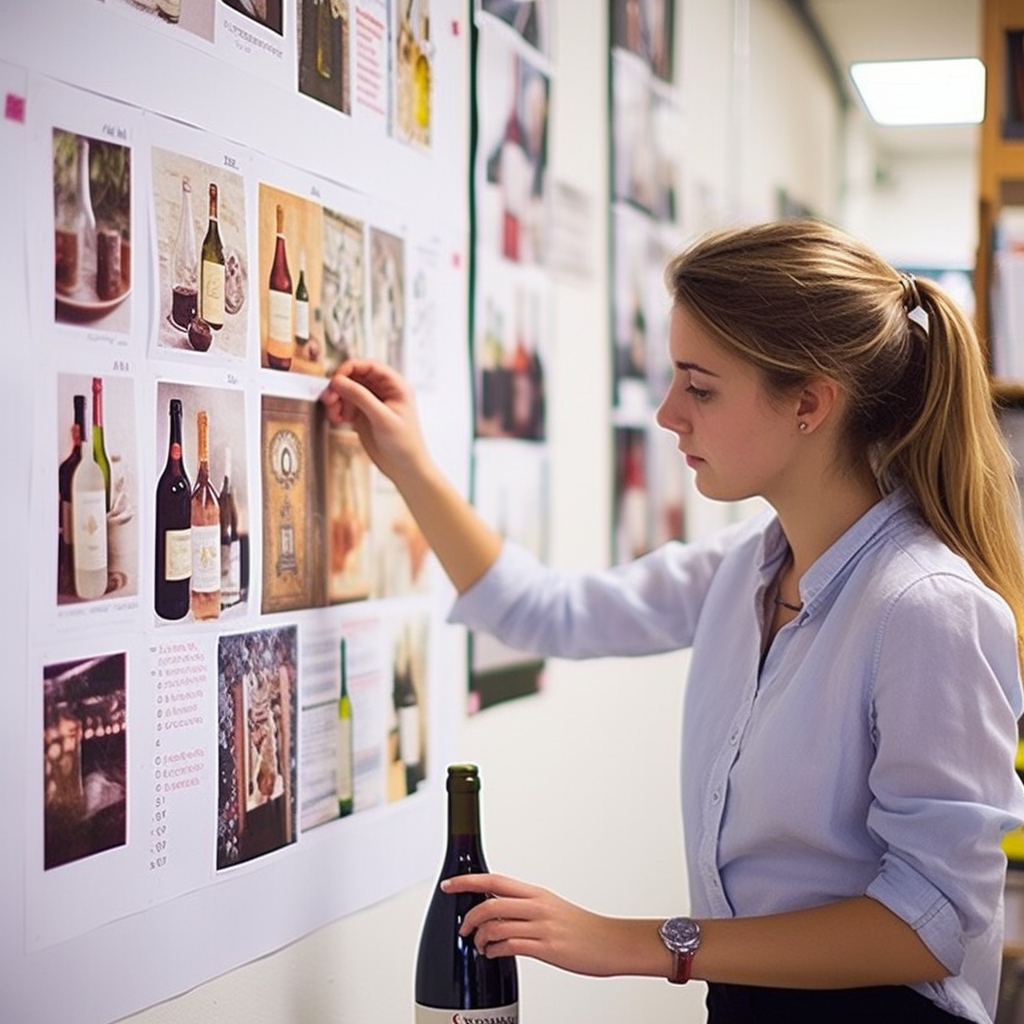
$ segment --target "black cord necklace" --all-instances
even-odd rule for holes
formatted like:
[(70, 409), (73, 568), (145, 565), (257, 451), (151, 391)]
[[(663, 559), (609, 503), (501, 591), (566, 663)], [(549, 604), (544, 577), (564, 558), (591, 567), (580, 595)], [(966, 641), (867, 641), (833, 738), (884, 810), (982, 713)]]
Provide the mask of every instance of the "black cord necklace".
[(776, 607), (784, 608), (795, 613), (801, 612), (803, 608), (803, 602), (793, 603), (785, 600), (781, 595), (781, 584), (782, 578), (793, 564), (793, 560), (792, 551), (788, 552), (782, 565), (779, 570), (774, 582), (774, 592), (772, 596), (773, 602)]

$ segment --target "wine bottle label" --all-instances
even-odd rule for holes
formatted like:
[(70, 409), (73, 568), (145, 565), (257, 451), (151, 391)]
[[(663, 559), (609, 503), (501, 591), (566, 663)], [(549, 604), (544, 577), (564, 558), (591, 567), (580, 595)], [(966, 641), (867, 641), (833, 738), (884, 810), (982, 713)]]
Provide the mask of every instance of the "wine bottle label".
[(295, 337), (297, 342), (303, 343), (309, 340), (309, 305), (307, 301), (296, 301), (295, 312)]
[(93, 491), (80, 491), (74, 495), (73, 524), (73, 539), (75, 566), (78, 571), (92, 571), (105, 569), (107, 564), (106, 507), (105, 492), (101, 489)]
[(348, 717), (339, 719), (338, 742), (338, 752), (336, 774), (336, 787), (338, 801), (351, 800), (353, 795), (352, 758), (353, 751), (352, 736), (352, 719)]
[(220, 554), (220, 532), (218, 524), (211, 526), (192, 526), (191, 531), (191, 571), (192, 579), (191, 588), (194, 592), (207, 593), (219, 591), (221, 583)]
[(190, 578), (192, 566), (191, 529), (165, 530), (165, 553), (164, 576), (168, 582), (184, 580)]
[(268, 353), (276, 357), (288, 359), (292, 358), (294, 341), (292, 327), (292, 297), (290, 293), (270, 290), (268, 305), (268, 336), (267, 345)]
[(400, 760), (406, 765), (417, 765), (421, 759), (420, 714), (418, 704), (399, 708), (398, 712)]
[(475, 1009), (439, 1009), (416, 1004), (415, 1009), (415, 1024), (518, 1024), (518, 1004), (514, 1003), (505, 1006)]
[(224, 324), (225, 314), (225, 268), (223, 264), (213, 262), (205, 259), (202, 264), (202, 290), (200, 315), (208, 324), (218, 326)]

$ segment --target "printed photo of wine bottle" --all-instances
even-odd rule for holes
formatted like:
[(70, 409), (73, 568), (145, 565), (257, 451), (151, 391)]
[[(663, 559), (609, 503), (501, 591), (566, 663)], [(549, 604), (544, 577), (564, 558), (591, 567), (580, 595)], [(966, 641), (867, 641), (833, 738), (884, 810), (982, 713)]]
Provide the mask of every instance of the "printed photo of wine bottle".
[(220, 507), (220, 565), (221, 577), (220, 598), (221, 608), (226, 609), (234, 606), (242, 600), (241, 547), (238, 510), (232, 473), (232, 460), (230, 447), (225, 447), (223, 455), (224, 471), (219, 497)]
[(425, 620), (413, 619), (398, 625), (393, 647), (392, 670), (392, 715), (388, 738), (388, 765), (386, 783), (388, 800), (400, 799), (415, 792), (427, 777), (426, 650), (427, 629)]
[(657, 271), (670, 255), (668, 247), (658, 232), (658, 226), (646, 215), (634, 209), (620, 205), (614, 210), (613, 229), (614, 248), (612, 266), (612, 310), (614, 337), (614, 402), (623, 415), (633, 422), (649, 422), (670, 382), (671, 368), (658, 349), (669, 329), (669, 311), (663, 300), (663, 291)]
[(134, 598), (139, 592), (139, 552), (136, 435), (133, 382), (129, 377), (62, 374), (57, 377), (58, 419), (56, 426), (58, 462), (56, 498), (59, 528), (56, 594), (58, 605), (102, 598)]
[(535, 289), (518, 282), (514, 286), (482, 291), (484, 313), (476, 329), (474, 351), (476, 408), (475, 429), (477, 437), (507, 437), (543, 441), (546, 431), (546, 400), (542, 343), (542, 320), (543, 296)]
[(209, 445), (209, 414), (204, 408), (196, 413), (196, 447), (198, 467), (190, 505), (191, 576), (190, 602), (193, 618), (197, 621), (219, 618), (221, 607), (221, 515), (219, 498), (210, 478)]
[(545, 232), (549, 219), (546, 214), (549, 193), (548, 150), (550, 81), (544, 69), (507, 40), (505, 33), (481, 32), (478, 65), (480, 162), (478, 176), (482, 210), (492, 211), (480, 223), (480, 247), (511, 263), (540, 264), (546, 259), (547, 243)]
[(309, 295), (306, 283), (305, 252), (301, 250), (299, 260), (299, 273), (294, 296), (294, 335), (295, 351), (300, 358), (308, 359), (308, 351), (306, 347), (310, 340), (310, 318)]
[(167, 459), (157, 485), (156, 500), (154, 591), (154, 610), (161, 619), (179, 620), (189, 614), (192, 562), (191, 555), (191, 486), (184, 463), (182, 420), (182, 402), (178, 396), (168, 400), (169, 425), (167, 441)]
[(262, 182), (259, 188), (259, 258), (261, 365), (267, 369), (320, 376), (325, 375), (323, 314), (320, 303), (324, 275), (323, 260), (324, 209), (320, 204)]
[(73, 399), (74, 416), (69, 433), (70, 446), (66, 457), (61, 461), (58, 472), (59, 511), (58, 524), (58, 595), (67, 596), (73, 593), (73, 529), (71, 496), (71, 486), (74, 472), (81, 461), (83, 439), (87, 434), (85, 423), (85, 413), (86, 395), (76, 394)]
[(335, 777), (339, 817), (349, 816), (355, 809), (354, 731), (352, 702), (348, 685), (348, 645), (343, 637), (339, 644), (340, 692), (338, 703), (338, 725), (336, 771)]
[(351, 69), (349, 41), (351, 19), (350, 0), (298, 0), (298, 17), (300, 24), (298, 55), (298, 91), (345, 114), (351, 113)]
[(74, 594), (81, 599), (94, 599), (104, 596), (108, 587), (108, 547), (106, 523), (106, 498), (105, 481), (101, 467), (96, 460), (95, 448), (90, 437), (83, 444), (84, 452), (72, 476), (71, 485), (71, 504)]
[(430, 34), (430, 0), (399, 0), (398, 30), (395, 34), (395, 80), (393, 92), (393, 117), (394, 133), (400, 140), (428, 148), (431, 142), (432, 68), (434, 50)]
[(213, 620), (245, 613), (248, 589), (245, 543), (248, 527), (248, 467), (245, 455), (245, 395), (241, 390), (162, 381), (157, 386), (156, 458), (161, 469), (155, 497), (154, 550), (154, 609), (158, 622)]
[[(220, 356), (242, 359), (247, 351), (247, 320), (248, 260), (243, 176), (225, 167), (154, 145), (152, 152), (152, 198), (156, 231), (159, 279), (158, 297), (160, 313), (157, 343), (161, 348), (206, 354), (203, 360)], [(222, 155), (221, 164), (239, 163), (240, 158)]]
[(272, 369), (287, 371), (291, 368), (295, 347), (294, 320), (295, 310), (291, 276), (288, 262), (284, 207), (278, 203), (275, 209), (275, 241), (267, 292), (267, 365)]
[(58, 323), (84, 326), (89, 329), (125, 333), (131, 330), (131, 246), (132, 238), (131, 147), (55, 128), (53, 132), (54, 260), (55, 319)]

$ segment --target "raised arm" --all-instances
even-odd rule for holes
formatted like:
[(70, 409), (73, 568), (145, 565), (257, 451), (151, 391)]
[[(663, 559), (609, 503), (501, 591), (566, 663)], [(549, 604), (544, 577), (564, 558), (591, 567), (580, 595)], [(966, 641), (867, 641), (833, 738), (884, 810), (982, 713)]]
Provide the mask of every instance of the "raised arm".
[(412, 389), (400, 374), (384, 364), (368, 360), (348, 360), (338, 367), (321, 397), (329, 421), (334, 424), (350, 423), (359, 436), (365, 450), (380, 470), (394, 482), (458, 593), (462, 593), (476, 582), (498, 557), (502, 544), (502, 537), (483, 522), (472, 507), (447, 480), (429, 454), (421, 433)]

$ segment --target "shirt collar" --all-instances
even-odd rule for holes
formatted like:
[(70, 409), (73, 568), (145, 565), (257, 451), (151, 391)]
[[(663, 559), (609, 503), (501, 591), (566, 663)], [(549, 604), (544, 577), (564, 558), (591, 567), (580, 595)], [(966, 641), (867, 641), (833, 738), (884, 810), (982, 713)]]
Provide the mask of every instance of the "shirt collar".
[[(887, 524), (915, 502), (913, 497), (905, 487), (899, 487), (881, 499), (848, 528), (813, 564), (800, 580), (800, 596), (803, 608), (798, 618), (803, 619), (811, 614), (817, 601), (848, 564), (872, 541), (886, 532)], [(760, 569), (760, 579), (763, 586), (767, 586), (773, 578), (788, 550), (788, 543), (776, 515), (765, 531)]]

